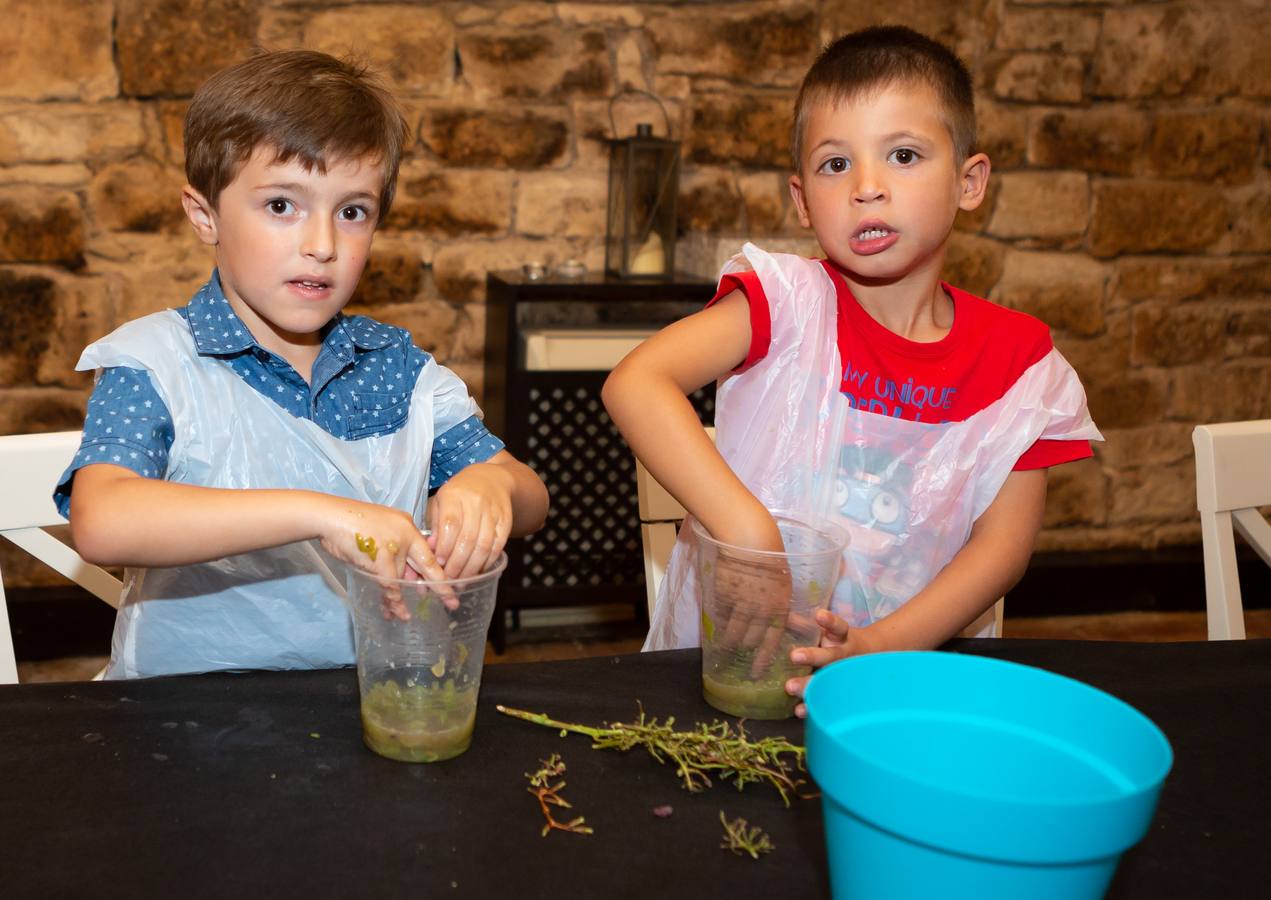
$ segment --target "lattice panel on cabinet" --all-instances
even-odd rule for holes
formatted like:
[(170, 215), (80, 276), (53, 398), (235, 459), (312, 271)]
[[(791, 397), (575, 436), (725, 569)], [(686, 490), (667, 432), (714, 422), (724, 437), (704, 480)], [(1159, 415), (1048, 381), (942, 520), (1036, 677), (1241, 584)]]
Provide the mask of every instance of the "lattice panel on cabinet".
[[(526, 461), (543, 479), (551, 497), (551, 508), (545, 526), (523, 542), (520, 586), (533, 588), (640, 585), (644, 582), (636, 481), (631, 451), (603, 408), (598, 386), (530, 386), (528, 392)], [(691, 399), (705, 421), (713, 421), (713, 389), (696, 393)]]

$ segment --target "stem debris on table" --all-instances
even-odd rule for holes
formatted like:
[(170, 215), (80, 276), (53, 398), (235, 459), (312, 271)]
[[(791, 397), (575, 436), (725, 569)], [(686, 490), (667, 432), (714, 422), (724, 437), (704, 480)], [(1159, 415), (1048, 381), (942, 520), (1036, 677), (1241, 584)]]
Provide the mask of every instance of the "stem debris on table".
[(722, 810), (719, 817), (725, 830), (723, 843), (719, 847), (729, 850), (739, 856), (747, 853), (754, 859), (758, 859), (761, 853), (768, 853), (775, 849), (766, 833), (757, 826), (749, 826), (746, 820), (740, 817), (729, 823)]
[(734, 728), (729, 723), (717, 720), (709, 724), (697, 723), (693, 730), (679, 731), (674, 729), (674, 717), (669, 717), (662, 723), (640, 711), (638, 720), (628, 723), (608, 723), (606, 727), (593, 727), (555, 720), (543, 713), (534, 713), (500, 705), (496, 708), (502, 713), (540, 725), (559, 729), (562, 737), (571, 732), (591, 736), (594, 749), (616, 749), (625, 751), (641, 745), (658, 762), (673, 761), (684, 788), (694, 793), (712, 785), (711, 774), (733, 781), (740, 791), (749, 782), (767, 782), (777, 789), (788, 807), (790, 798), (805, 781), (798, 773), (804, 770), (805, 749), (780, 736), (751, 740), (740, 723)]
[(525, 773), (531, 785), (527, 790), (538, 799), (546, 822), (540, 834), (545, 838), (553, 829), (582, 834), (592, 834), (594, 829), (585, 825), (585, 818), (580, 816), (566, 823), (559, 822), (554, 818), (550, 806), (568, 809), (573, 807), (558, 793), (567, 785), (563, 779), (554, 785), (550, 784), (550, 780), (563, 775), (566, 767), (559, 754), (553, 753), (547, 760), (540, 760), (542, 767), (532, 775)]

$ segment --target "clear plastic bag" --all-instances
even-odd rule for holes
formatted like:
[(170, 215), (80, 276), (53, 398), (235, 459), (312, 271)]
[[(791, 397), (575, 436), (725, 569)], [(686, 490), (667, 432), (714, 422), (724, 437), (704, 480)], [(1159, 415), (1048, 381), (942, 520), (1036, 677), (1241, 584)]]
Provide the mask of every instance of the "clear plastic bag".
[[(1089, 415), (1079, 378), (1056, 349), (1031, 366), (999, 400), (962, 422), (933, 425), (854, 410), (839, 390), (842, 368), (836, 340), (837, 299), (834, 286), (820, 263), (788, 254), (771, 255), (748, 243), (720, 275), (748, 266), (759, 276), (770, 305), (772, 333), (768, 355), (753, 367), (720, 383), (716, 397), (716, 446), (737, 475), (766, 507), (790, 509), (835, 521), (847, 529), (850, 539), (831, 609), (855, 626), (864, 626), (892, 612), (925, 586), (965, 544), (975, 520), (989, 507), (1020, 455), (1038, 440), (1101, 439)], [(700, 593), (695, 574), (696, 542), (688, 522), (681, 530), (658, 595), (645, 650), (699, 645)]]

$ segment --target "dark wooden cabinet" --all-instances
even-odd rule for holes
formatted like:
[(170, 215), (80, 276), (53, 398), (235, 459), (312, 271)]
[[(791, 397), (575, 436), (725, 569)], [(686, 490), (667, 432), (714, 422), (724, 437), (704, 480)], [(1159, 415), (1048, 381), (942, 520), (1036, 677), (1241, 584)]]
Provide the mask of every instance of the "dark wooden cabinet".
[[(508, 543), (509, 566), (500, 582), (499, 607), (490, 635), (498, 653), (504, 648), (505, 611), (604, 602), (631, 602), (643, 611), (645, 598), (635, 476), (630, 450), (604, 410), (600, 392), (612, 363), (642, 336), (701, 309), (713, 294), (713, 284), (688, 277), (669, 282), (614, 281), (595, 276), (566, 280), (529, 280), (519, 273), (499, 272), (488, 275), (483, 406), (488, 427), (505, 441), (510, 452), (542, 476), (552, 500), (546, 525), (532, 536)], [(714, 385), (691, 398), (704, 422), (713, 422)]]

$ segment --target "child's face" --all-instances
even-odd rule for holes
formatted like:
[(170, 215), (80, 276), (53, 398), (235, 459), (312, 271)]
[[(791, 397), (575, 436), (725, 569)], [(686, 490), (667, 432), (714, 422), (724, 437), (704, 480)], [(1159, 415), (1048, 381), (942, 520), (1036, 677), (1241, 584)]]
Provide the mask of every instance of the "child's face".
[(382, 165), (363, 159), (330, 162), (324, 175), (294, 159), (276, 164), (272, 147), (259, 147), (244, 164), (212, 209), (195, 189), (187, 187), (182, 199), (200, 237), (214, 247), (224, 294), (260, 344), (276, 352), (283, 346), (312, 345), (320, 342), (320, 329), (348, 303), (367, 260), (378, 216)]
[(825, 101), (813, 107), (807, 120), (801, 173), (790, 177), (791, 192), (804, 227), (811, 227), (828, 257), (841, 268), (865, 281), (882, 284), (899, 282), (919, 274), (939, 274), (947, 239), (958, 209), (974, 209), (982, 200), (989, 169), (988, 158), (979, 153), (958, 165), (951, 136), (941, 114), (940, 100), (929, 86), (917, 83), (888, 86), (837, 105)]

